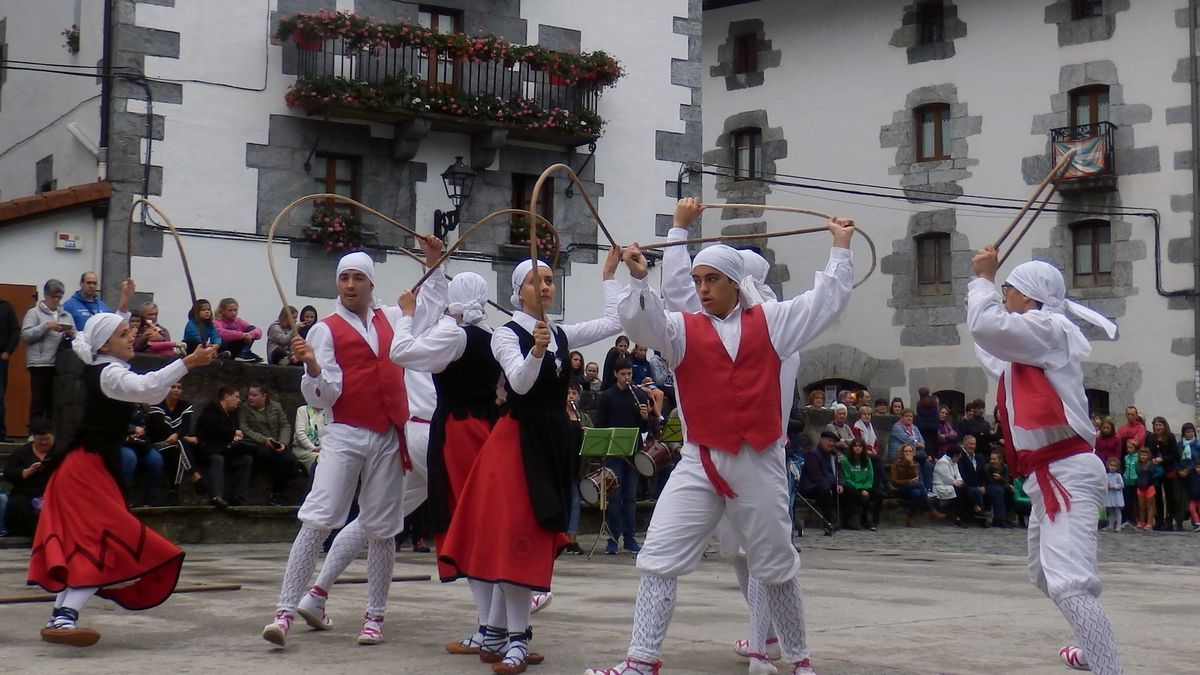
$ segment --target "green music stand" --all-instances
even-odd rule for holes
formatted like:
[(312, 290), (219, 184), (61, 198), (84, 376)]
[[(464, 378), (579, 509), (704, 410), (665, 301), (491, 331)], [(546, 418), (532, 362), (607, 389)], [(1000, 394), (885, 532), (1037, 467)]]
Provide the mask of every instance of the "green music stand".
[(659, 440), (664, 443), (678, 443), (682, 444), (684, 442), (681, 421), (678, 417), (671, 417), (666, 420), (661, 430)]
[[(602, 458), (611, 456), (620, 457), (627, 461), (637, 451), (640, 432), (638, 428), (585, 428), (583, 441), (580, 450), (580, 457)], [(594, 553), (601, 537), (607, 534), (609, 538), (614, 538), (607, 524), (607, 490), (602, 486), (598, 486), (598, 503), (601, 513), (601, 526), (596, 538), (588, 554), (589, 561)]]

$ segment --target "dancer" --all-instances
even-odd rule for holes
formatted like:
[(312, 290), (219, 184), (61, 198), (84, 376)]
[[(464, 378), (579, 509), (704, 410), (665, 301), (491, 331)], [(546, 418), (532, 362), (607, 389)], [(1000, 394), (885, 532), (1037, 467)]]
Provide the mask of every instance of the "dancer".
[[(766, 673), (776, 671), (770, 661), (781, 659), (781, 653), (769, 608), (765, 604), (761, 583), (750, 577), (744, 549), (739, 543), (738, 530), (726, 515), (717, 526), (722, 555), (731, 560), (740, 589), (749, 606), (751, 622), (750, 638), (734, 640), (733, 647), (735, 653), (759, 662), (755, 667)], [(684, 246), (671, 246), (664, 250), (662, 265), (662, 291), (667, 311), (688, 312), (701, 312), (701, 305), (691, 274), (691, 259)], [(755, 305), (776, 300), (774, 290), (764, 282), (770, 267), (768, 261), (760, 255), (750, 250), (739, 250), (746, 276), (740, 284)], [(780, 369), (781, 437), (786, 437), (786, 427), (795, 396), (795, 385), (800, 359), (798, 352), (786, 357)], [(667, 236), (667, 241), (686, 240), (690, 224), (705, 210), (696, 198), (683, 198), (677, 203), (672, 227)], [(786, 496), (784, 503), (791, 504)]]
[(217, 349), (213, 346), (203, 347), (157, 371), (142, 375), (131, 372), (128, 363), (134, 356), (134, 335), (126, 320), (117, 314), (101, 313), (91, 315), (71, 346), (85, 364), (83, 380), (86, 395), (81, 423), (65, 453), (46, 462), (55, 468), (44, 493), (42, 511), (34, 538), (27, 582), (58, 594), (51, 617), (40, 636), (47, 642), (83, 647), (95, 644), (101, 637), (96, 630), (78, 626), (79, 611), (96, 594), (131, 610), (149, 609), (163, 603), (175, 589), (184, 555), (179, 548), (146, 526), (128, 510), (116, 477), (120, 475), (120, 448), (137, 403), (152, 404), (161, 401), (173, 384), (192, 368), (210, 363)]
[(1028, 529), (1029, 578), (1056, 604), (1073, 629), (1081, 646), (1069, 645), (1059, 650), (1063, 662), (1071, 668), (1110, 675), (1122, 672), (1118, 651), (1108, 616), (1098, 600), (1102, 588), (1097, 571), (1097, 523), (1106, 498), (1106, 468), (1092, 450), (1095, 437), (1083, 385), (1081, 361), (1092, 353), (1090, 344), (1068, 314), (1103, 329), (1111, 339), (1116, 336), (1116, 325), (1096, 312), (1066, 299), (1064, 279), (1058, 269), (1043, 261), (1030, 261), (1015, 267), (997, 293), (995, 278), (999, 264), (995, 247), (981, 248), (971, 260), (976, 277), (968, 284), (967, 321), (982, 365), (998, 381), (997, 400), (1008, 465), (1015, 476), (1030, 476), (1023, 485), (1033, 504)]
[[(853, 266), (849, 245), (854, 232), (852, 221), (833, 217), (827, 224), (834, 241), (825, 270), (816, 274), (814, 289), (788, 301), (755, 305), (741, 282), (746, 277), (740, 254), (726, 245), (704, 248), (693, 261), (692, 274), (703, 311), (692, 313), (667, 312), (646, 281), (647, 264), (636, 244), (624, 255), (633, 279), (622, 293), (618, 309), (623, 328), (638, 343), (655, 348), (673, 368), (686, 441), (681, 459), (657, 504), (637, 565), (642, 574), (635, 609), (633, 635), (626, 660), (612, 668), (586, 671), (589, 675), (658, 674), (661, 648), (673, 611), (678, 577), (696, 569), (718, 520), (725, 514), (742, 534), (749, 574), (762, 582), (767, 604), (779, 627), (782, 651), (794, 675), (813, 672), (805, 639), (803, 597), (796, 578), (801, 560), (791, 542), (784, 449), (780, 438), (783, 427), (780, 387), (781, 363), (836, 320), (848, 301), (852, 285)], [(729, 384), (720, 388), (708, 386), (713, 380)], [(762, 660), (754, 659), (750, 668), (761, 669)]]
[[(382, 626), (395, 556), (394, 537), (402, 528), (402, 503), (405, 474), (414, 468), (401, 432), (410, 416), (402, 369), (388, 358), (395, 323), (401, 317), (399, 308), (379, 305), (374, 296), (374, 262), (366, 252), (353, 252), (340, 258), (336, 275), (338, 297), (334, 313), (310, 329), (307, 341), (297, 336), (292, 339), (293, 357), (306, 368), (300, 387), (308, 404), (328, 410), (331, 419), (323, 432), (321, 460), (310, 491), (298, 513), (302, 525), (293, 544), (283, 578), (275, 619), (263, 628), (263, 639), (283, 647), (301, 597), (311, 577), (321, 547), (331, 529), (344, 526), (357, 484), (360, 513), (357, 520), (368, 540), (368, 606), (357, 642), (368, 646), (382, 642)], [(436, 259), (442, 243), (431, 235), (419, 239), (428, 263)], [(444, 299), (436, 281), (425, 288), (422, 301), (440, 309)], [(324, 607), (319, 608), (319, 615), (325, 624)]]
[(437, 558), (453, 578), (465, 578), (498, 584), (503, 601), (492, 600), (491, 617), (506, 617), (507, 643), (499, 646), (499, 636), (485, 635), (479, 658), (493, 662), (493, 673), (521, 673), (529, 664), (527, 639), (532, 591), (549, 591), (555, 555), (567, 545), (566, 531), (570, 508), (569, 489), (574, 489), (569, 471), (572, 463), (568, 453), (580, 451), (568, 446), (570, 431), (564, 404), (570, 374), (569, 351), (618, 334), (620, 326), (616, 316), (616, 299), (621, 287), (613, 279), (621, 252), (614, 247), (603, 265), (605, 303), (602, 318), (575, 324), (553, 324), (529, 314), (536, 307), (551, 308), (555, 296), (554, 273), (545, 263), (529, 260), (517, 265), (512, 275), (514, 318), (492, 335), (491, 348), (505, 375), (507, 395), (503, 414), (480, 451), (474, 467), (467, 479)]

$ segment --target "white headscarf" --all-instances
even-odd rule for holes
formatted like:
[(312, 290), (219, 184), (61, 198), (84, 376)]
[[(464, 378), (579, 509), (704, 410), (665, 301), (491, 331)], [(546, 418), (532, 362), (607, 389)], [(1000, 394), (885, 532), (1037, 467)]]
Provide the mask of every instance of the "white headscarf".
[(756, 303), (757, 294), (752, 294), (749, 290), (752, 286), (741, 282), (745, 279), (746, 275), (742, 256), (739, 251), (723, 244), (717, 244), (702, 249), (693, 259), (692, 270), (702, 265), (715, 269), (729, 278), (738, 286), (739, 300), (743, 308), (749, 308), (762, 301), (760, 297)]
[[(374, 262), (370, 255), (361, 251), (356, 251), (343, 256), (339, 261), (335, 275), (335, 281), (344, 271), (351, 270), (359, 271), (364, 274), (374, 287), (375, 281), (375, 275)], [(377, 302), (372, 291), (372, 297), (370, 303), (371, 308), (377, 306)]]
[[(520, 291), (525, 279), (533, 269), (533, 263), (532, 259), (526, 259), (514, 268), (511, 278), (512, 293), (510, 297), (510, 302), (514, 308), (522, 309), (521, 301), (519, 297)], [(540, 268), (551, 269), (545, 262), (538, 259), (537, 263)]]
[(1071, 354), (1083, 357), (1091, 353), (1091, 346), (1078, 328), (1067, 317), (1068, 313), (1104, 330), (1110, 339), (1115, 339), (1118, 327), (1110, 320), (1091, 309), (1067, 299), (1064, 279), (1060, 271), (1049, 263), (1035, 260), (1023, 263), (1014, 268), (1007, 278), (1007, 283), (1029, 298), (1041, 303), (1043, 307), (1068, 336), (1068, 344)]
[(739, 249), (738, 251), (742, 258), (745, 276), (740, 285), (751, 299), (755, 305), (768, 301), (773, 301), (777, 299), (773, 289), (764, 282), (769, 271), (770, 264), (763, 256), (749, 249)]
[(490, 290), (485, 279), (481, 276), (473, 272), (461, 272), (453, 277), (448, 286), (448, 312), (453, 315), (462, 317), (463, 325), (477, 325), (486, 317), (485, 306), (490, 294)]
[(72, 349), (85, 365), (93, 364), (96, 355), (116, 331), (124, 320), (120, 315), (113, 313), (99, 313), (91, 316), (87, 321), (82, 331), (78, 331), (72, 342)]

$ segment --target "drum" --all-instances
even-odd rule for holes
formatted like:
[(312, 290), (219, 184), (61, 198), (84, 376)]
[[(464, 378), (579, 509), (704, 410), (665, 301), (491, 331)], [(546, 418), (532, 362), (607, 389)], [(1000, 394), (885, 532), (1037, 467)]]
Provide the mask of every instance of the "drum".
[(656, 473), (669, 465), (671, 461), (671, 452), (664, 443), (656, 442), (647, 446), (633, 456), (633, 462), (636, 469), (641, 475), (648, 478), (653, 477)]
[(580, 480), (578, 488), (583, 502), (590, 505), (596, 505), (600, 503), (600, 496), (602, 489), (607, 501), (619, 490), (619, 481), (615, 473), (607, 467), (601, 467)]

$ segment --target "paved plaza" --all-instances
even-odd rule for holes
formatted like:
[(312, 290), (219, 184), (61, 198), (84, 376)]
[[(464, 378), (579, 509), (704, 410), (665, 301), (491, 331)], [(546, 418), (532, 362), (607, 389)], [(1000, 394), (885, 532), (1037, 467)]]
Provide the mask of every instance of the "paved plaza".
[[(0, 605), (0, 665), (5, 673), (371, 673), (486, 674), (491, 670), (473, 658), (445, 655), (441, 643), (464, 636), (473, 627), (472, 606), (465, 584), (442, 585), (434, 581), (393, 584), (384, 645), (363, 648), (354, 644), (365, 597), (364, 584), (336, 585), (329, 606), (336, 628), (317, 634), (299, 623), (284, 650), (260, 640), (260, 628), (270, 619), (288, 546), (284, 544), (189, 546), (182, 583), (241, 583), (241, 591), (179, 594), (157, 609), (134, 613), (97, 600), (84, 611), (85, 622), (104, 634), (100, 643), (88, 650), (42, 644), (37, 634), (49, 611), (48, 603)], [(801, 538), (811, 648), (820, 673), (1067, 673), (1057, 660), (1057, 649), (1069, 636), (1067, 625), (1050, 602), (1025, 581), (1024, 532), (926, 527)], [(1200, 661), (1200, 641), (1194, 636), (1200, 601), (1200, 534), (1123, 533), (1101, 535), (1101, 570), (1105, 584), (1104, 603), (1112, 616), (1128, 673), (1190, 673)], [(557, 563), (553, 605), (535, 616), (534, 649), (546, 655), (546, 664), (529, 669), (535, 675), (580, 674), (587, 665), (609, 665), (622, 657), (628, 638), (637, 575), (631, 556), (598, 556), (590, 560), (567, 555)], [(746, 612), (731, 567), (713, 555), (680, 584), (677, 610), (665, 650), (666, 673), (725, 674), (746, 672), (728, 645), (745, 634)], [(0, 587), (5, 595), (23, 592), (27, 550), (4, 549), (0, 551)], [(433, 574), (432, 555), (400, 552), (395, 574)], [(358, 560), (347, 574), (363, 575), (364, 560)]]

